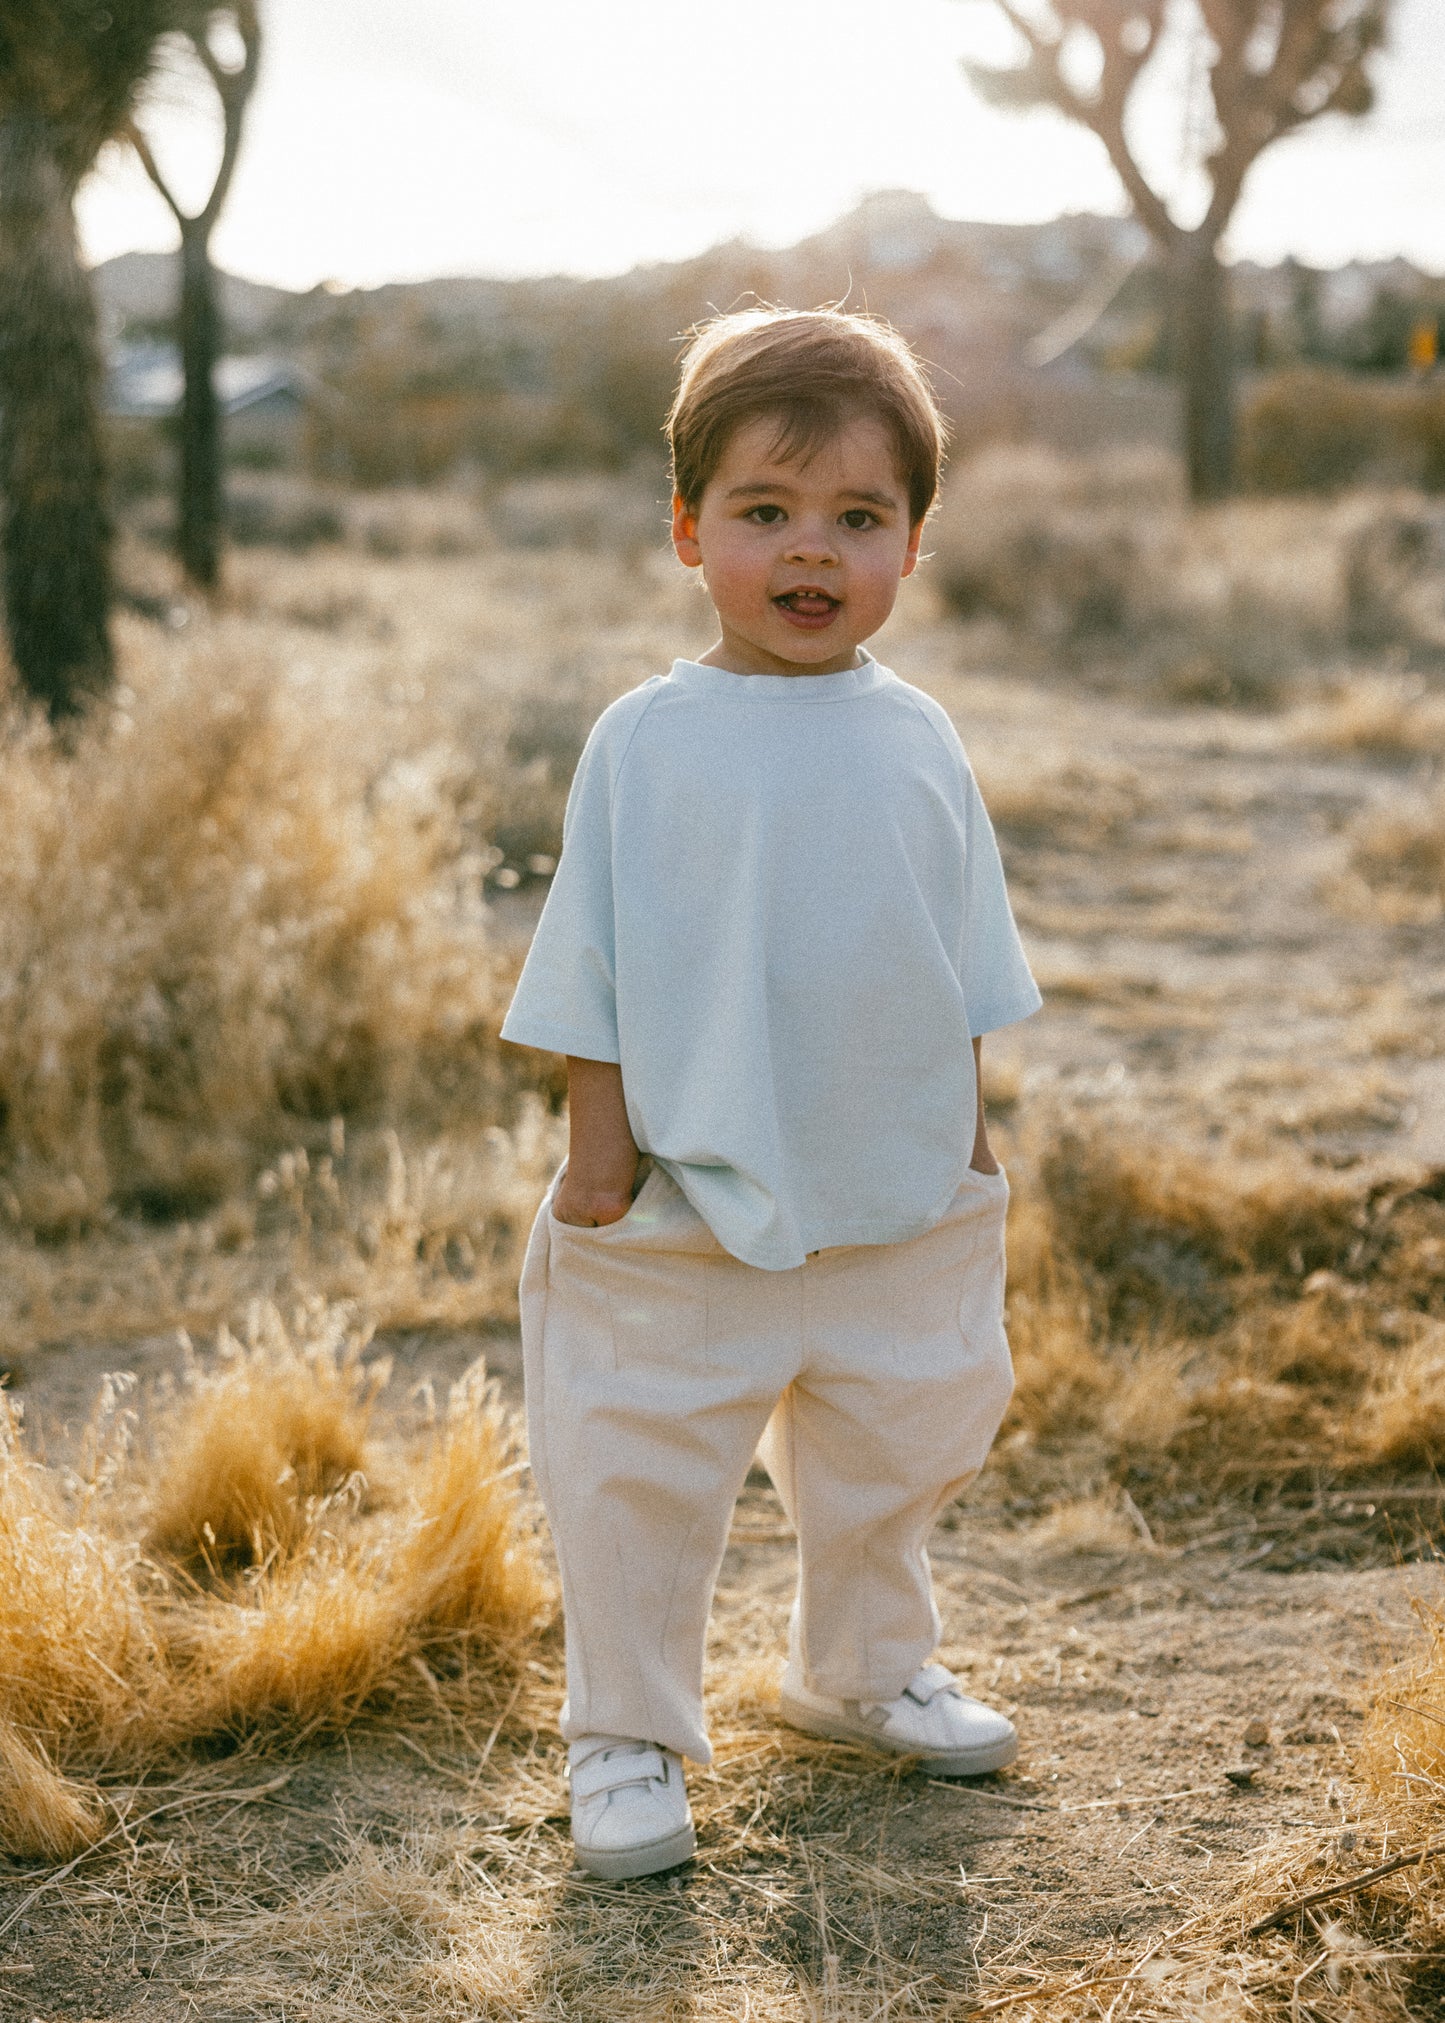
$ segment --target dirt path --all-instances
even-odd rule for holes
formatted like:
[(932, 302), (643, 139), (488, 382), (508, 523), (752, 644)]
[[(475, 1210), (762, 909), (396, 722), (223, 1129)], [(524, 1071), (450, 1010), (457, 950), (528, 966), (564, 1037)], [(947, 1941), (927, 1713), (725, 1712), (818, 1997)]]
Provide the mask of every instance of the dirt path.
[(1385, 1154), (1445, 1162), (1445, 1071), (1437, 1035), (1445, 1021), (1445, 933), (1438, 919), (1397, 919), (1351, 872), (1359, 824), (1408, 804), (1442, 763), (1311, 751), (1306, 719), (1144, 709), (1123, 701), (969, 677), (935, 685), (958, 721), (995, 810), (1018, 915), (1049, 1000), (1041, 1017), (998, 1042), (1020, 1062), (1027, 1087), (1143, 1106), (1158, 1126), (1190, 1137), (1227, 1135), (1253, 1150), (1271, 1136), (1294, 1138), (1331, 1159)]

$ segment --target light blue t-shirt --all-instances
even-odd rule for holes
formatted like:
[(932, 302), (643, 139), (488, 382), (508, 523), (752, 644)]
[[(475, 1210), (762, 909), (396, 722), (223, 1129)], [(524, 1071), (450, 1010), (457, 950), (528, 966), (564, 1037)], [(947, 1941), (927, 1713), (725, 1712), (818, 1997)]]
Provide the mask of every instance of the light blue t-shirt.
[(516, 1043), (619, 1064), (637, 1145), (665, 1167), (729, 1253), (761, 1269), (790, 1270), (823, 1246), (899, 1242), (932, 1227), (952, 1200), (971, 1157), (977, 1100), (971, 1038), (1027, 1016), (1041, 1004), (1012, 919), (994, 834), (960, 740), (940, 705), (870, 659), (856, 670), (821, 676), (742, 676), (686, 660), (619, 699), (598, 719), (580, 760), (567, 807), (562, 856), (502, 1033)]

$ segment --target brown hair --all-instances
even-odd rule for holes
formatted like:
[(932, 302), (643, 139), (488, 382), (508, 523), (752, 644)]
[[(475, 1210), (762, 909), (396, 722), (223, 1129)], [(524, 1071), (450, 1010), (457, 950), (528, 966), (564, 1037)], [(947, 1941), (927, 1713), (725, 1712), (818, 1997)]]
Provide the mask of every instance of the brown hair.
[(682, 362), (680, 382), (667, 422), (675, 491), (695, 511), (733, 435), (746, 423), (773, 417), (780, 423), (776, 454), (787, 459), (805, 459), (859, 412), (875, 416), (892, 435), (913, 525), (924, 519), (937, 493), (945, 444), (945, 425), (920, 364), (901, 335), (883, 319), (830, 308), (802, 312), (768, 307), (722, 315), (696, 329)]

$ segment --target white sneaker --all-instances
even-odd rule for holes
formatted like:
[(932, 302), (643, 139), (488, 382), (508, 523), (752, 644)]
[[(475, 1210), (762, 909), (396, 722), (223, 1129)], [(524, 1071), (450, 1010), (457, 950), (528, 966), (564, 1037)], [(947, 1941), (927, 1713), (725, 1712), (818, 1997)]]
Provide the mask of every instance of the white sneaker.
[(918, 1755), (925, 1772), (948, 1777), (976, 1776), (1001, 1769), (1015, 1759), (1019, 1744), (1014, 1726), (1003, 1714), (965, 1695), (949, 1670), (936, 1663), (922, 1667), (900, 1697), (883, 1703), (836, 1699), (811, 1693), (801, 1685), (790, 1666), (784, 1678), (780, 1703), (781, 1719), (802, 1731), (835, 1739), (865, 1742), (895, 1754)]
[(671, 1868), (689, 1859), (695, 1851), (695, 1835), (680, 1757), (670, 1750), (638, 1740), (593, 1734), (575, 1741), (568, 1750), (572, 1830), (578, 1863), (591, 1873), (609, 1880), (635, 1878)]

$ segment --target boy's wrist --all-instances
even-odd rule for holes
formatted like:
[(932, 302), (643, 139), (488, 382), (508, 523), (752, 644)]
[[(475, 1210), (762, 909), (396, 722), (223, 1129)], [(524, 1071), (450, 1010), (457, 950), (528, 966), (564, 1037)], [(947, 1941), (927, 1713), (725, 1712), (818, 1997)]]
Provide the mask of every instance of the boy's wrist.
[(554, 1198), (553, 1209), (558, 1220), (578, 1226), (603, 1226), (621, 1219), (629, 1211), (634, 1195), (640, 1158), (634, 1146), (629, 1160), (622, 1154), (602, 1170), (577, 1169), (570, 1158)]
[(630, 1176), (623, 1180), (611, 1173), (605, 1177), (588, 1177), (567, 1167), (552, 1205), (552, 1212), (560, 1222), (572, 1222), (581, 1228), (601, 1228), (610, 1222), (620, 1222), (630, 1208), (637, 1177), (637, 1159), (633, 1157)]

